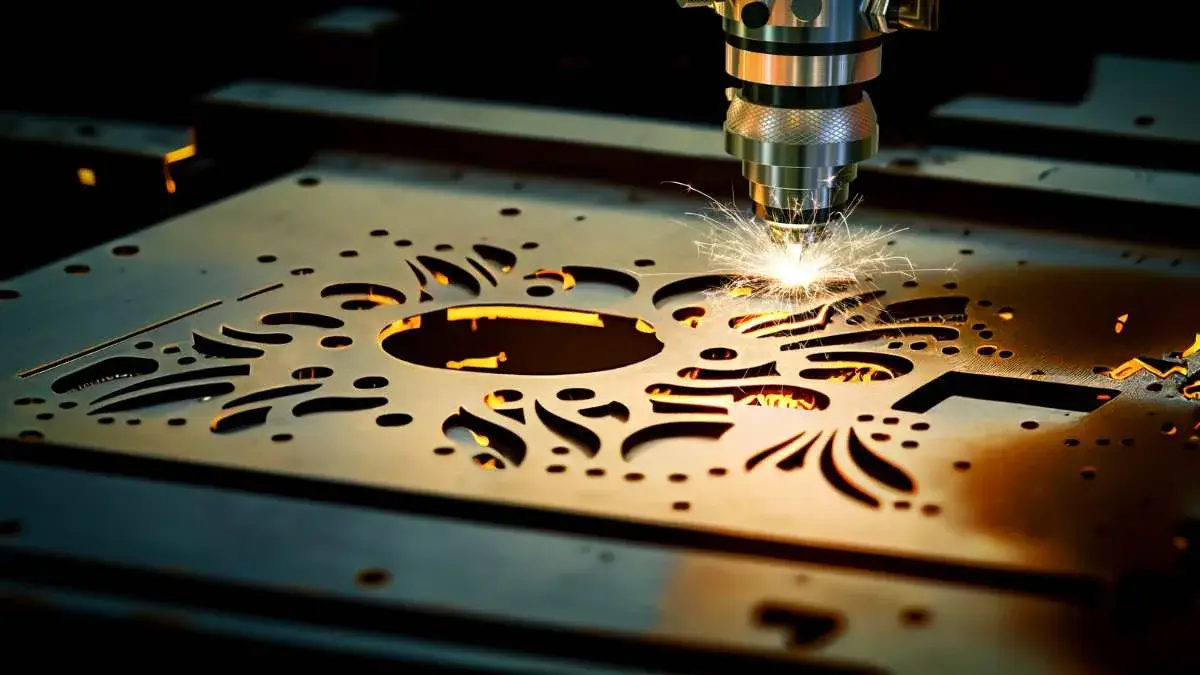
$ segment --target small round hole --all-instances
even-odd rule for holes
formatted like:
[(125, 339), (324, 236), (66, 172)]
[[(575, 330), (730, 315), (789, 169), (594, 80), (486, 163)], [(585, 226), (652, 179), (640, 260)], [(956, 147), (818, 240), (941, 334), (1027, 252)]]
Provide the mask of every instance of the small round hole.
[(358, 389), (377, 389), (387, 387), (389, 382), (386, 378), (379, 376), (368, 376), (356, 379), (353, 383), (353, 386)]
[(598, 468), (591, 468), (586, 470), (585, 474), (590, 477), (601, 477), (605, 475), (605, 470)]
[(500, 215), (507, 217), (512, 217), (520, 215), (521, 211), (519, 208), (513, 207), (507, 207), (500, 210)]
[(570, 452), (568, 448), (560, 446), (558, 446), (551, 449), (551, 452), (556, 455), (566, 455)]
[(902, 286), (906, 288), (915, 288), (919, 285), (917, 281), (913, 280), (910, 280), (903, 282)]
[(728, 472), (727, 469), (719, 467), (713, 467), (708, 470), (709, 475), (716, 477), (721, 477), (727, 475)]
[(1147, 115), (1141, 115), (1134, 118), (1133, 122), (1135, 126), (1142, 127), (1147, 127), (1155, 125), (1156, 120), (1153, 116)]
[(271, 440), (278, 443), (287, 442), (293, 440), (293, 434), (281, 433), (280, 434), (271, 435)]
[(321, 181), (319, 177), (312, 176), (301, 177), (297, 182), (299, 186), (306, 187), (314, 187), (320, 184)]
[(445, 243), (435, 245), (435, 251), (444, 252), (453, 250), (453, 246)]
[(186, 419), (182, 418), (172, 418), (167, 421), (167, 424), (170, 426), (177, 427), (186, 425)]
[(886, 425), (895, 425), (899, 423), (899, 419), (894, 417), (883, 418), (882, 423)]
[(901, 443), (901, 447), (908, 449), (914, 449), (919, 447), (919, 443), (914, 440), (906, 440)]
[(886, 442), (891, 440), (891, 436), (888, 434), (875, 432), (877, 433), (871, 433), (870, 438), (878, 442)]
[(120, 245), (112, 248), (112, 254), (121, 257), (127, 257), (136, 255), (139, 251), (139, 247), (134, 245)]
[(862, 414), (857, 417), (857, 421), (862, 422), (870, 422), (874, 420), (873, 415), (867, 414)]
[(1095, 478), (1097, 473), (1095, 468), (1091, 466), (1085, 466), (1080, 469), (1080, 477), (1086, 480), (1090, 480)]
[(72, 409), (78, 406), (77, 402), (70, 401), (66, 401), (59, 404), (59, 408), (66, 410)]
[(313, 274), (316, 271), (312, 268), (302, 267), (291, 270), (290, 274), (294, 276), (305, 276)]
[(634, 261), (634, 265), (638, 267), (646, 267), (653, 266), (656, 264), (654, 260), (650, 259), (639, 259)]
[(451, 455), (455, 452), (454, 448), (450, 447), (438, 447), (433, 450), (434, 454), (441, 456), (447, 456)]
[(309, 380), (324, 379), (333, 375), (334, 371), (328, 367), (320, 366), (312, 366), (294, 370), (291, 375), (293, 379), (300, 380)]
[(67, 274), (74, 275), (83, 275), (90, 272), (90, 267), (82, 264), (72, 264), (65, 267), (64, 270)]
[(526, 289), (527, 294), (533, 297), (546, 297), (551, 296), (554, 292), (552, 287), (544, 285), (535, 285)]
[(274, 255), (261, 255), (256, 258), (259, 263), (272, 263), (277, 261), (277, 257)]
[(675, 473), (676, 474), (671, 474), (668, 478), (669, 481), (677, 483), (684, 482), (687, 480), (687, 476), (685, 474)]
[(178, 364), (183, 365), (190, 365), (196, 362), (197, 358), (190, 356), (183, 356), (185, 357), (180, 357), (177, 361)]
[(637, 482), (641, 481), (645, 478), (644, 474), (633, 472), (631, 473), (627, 473), (624, 477), (626, 481), (633, 482)]
[(378, 588), (387, 584), (391, 578), (391, 574), (386, 570), (379, 568), (371, 568), (359, 571), (356, 576), (356, 583), (360, 586), (367, 588)]
[(970, 470), (971, 466), (970, 462), (966, 461), (956, 461), (953, 465), (956, 470), (961, 471), (965, 471)]
[(955, 282), (948, 282), (942, 285), (944, 289), (950, 290), (954, 290), (958, 288), (958, 284)]
[(900, 617), (901, 623), (906, 626), (913, 627), (927, 626), (931, 619), (930, 611), (920, 608), (909, 608), (902, 611)]
[(141, 341), (134, 344), (134, 348), (141, 350), (149, 349), (153, 347), (153, 342), (149, 341)]
[(407, 247), (411, 246), (413, 242), (408, 239), (399, 239), (393, 242), (395, 247)]
[(529, 241), (531, 242), (524, 242), (520, 247), (525, 250), (530, 250), (538, 248), (539, 244), (536, 242)]
[(111, 417), (102, 417), (97, 420), (97, 422), (102, 425), (110, 425), (114, 423), (115, 419)]
[(1015, 354), (1010, 350), (1002, 350), (997, 353), (998, 358), (1005, 359), (1011, 358)]
[(1068, 447), (1075, 447), (1080, 445), (1080, 441), (1075, 438), (1068, 438), (1064, 440), (1064, 445)]
[(982, 356), (990, 356), (996, 353), (997, 349), (996, 347), (989, 345), (980, 346), (976, 349), (976, 353)]
[(983, 330), (979, 332), (979, 337), (983, 339), (990, 339), (994, 336), (994, 332), (990, 330)]
[(0, 301), (7, 300), (14, 300), (20, 297), (20, 293), (14, 290), (8, 289), (0, 289)]
[(566, 467), (562, 465), (551, 465), (546, 468), (546, 472), (556, 474), (563, 473), (566, 471)]
[(993, 303), (989, 300), (983, 299), (985, 300), (980, 300), (977, 304), (982, 307), (990, 307)]
[(911, 503), (905, 500), (901, 500), (894, 503), (894, 507), (898, 510), (909, 510), (911, 507)]
[(376, 420), (377, 425), (383, 427), (397, 427), (404, 426), (412, 422), (412, 416), (404, 413), (389, 413), (377, 417)]
[(360, 254), (355, 250), (344, 250), (339, 253), (339, 257), (348, 258), (356, 257)]
[(921, 511), (924, 515), (929, 516), (935, 516), (941, 513), (941, 507), (935, 504), (927, 504), (921, 507)]
[(1029, 420), (1021, 423), (1021, 428), (1028, 430), (1033, 430), (1039, 428), (1039, 424), (1035, 421)]
[(928, 345), (927, 343), (922, 341), (918, 341), (911, 344), (909, 349), (920, 351), (926, 349)]
[(581, 222), (585, 220), (586, 220), (586, 216), (582, 214), (578, 215), (576, 215), (574, 219), (577, 222)]
[(942, 349), (942, 354), (950, 356), (955, 355), (959, 353), (960, 349), (954, 346), (947, 346)]
[(930, 428), (929, 424), (925, 422), (919, 422), (912, 424), (910, 428), (915, 431), (924, 431)]
[(677, 501), (672, 504), (672, 509), (676, 511), (685, 511), (690, 510), (691, 506), (689, 502), (683, 501)]
[(336, 336), (327, 336), (321, 339), (320, 345), (328, 349), (338, 349), (345, 348), (351, 345), (353, 341), (350, 337), (346, 336), (334, 335)]
[(369, 232), (370, 236), (375, 237), (384, 237), (388, 236), (389, 232), (383, 229), (376, 229)]

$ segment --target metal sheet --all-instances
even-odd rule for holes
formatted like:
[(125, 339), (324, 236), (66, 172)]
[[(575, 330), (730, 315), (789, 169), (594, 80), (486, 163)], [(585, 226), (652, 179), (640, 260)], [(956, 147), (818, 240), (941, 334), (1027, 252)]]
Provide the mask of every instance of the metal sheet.
[(1086, 99), (1077, 106), (979, 97), (966, 97), (943, 104), (933, 114), (942, 118), (1007, 123), (1157, 140), (1200, 142), (1200, 134), (1190, 113), (1200, 104), (1200, 95), (1194, 85), (1200, 78), (1200, 64), (1108, 54), (1097, 56), (1093, 78), (1093, 86)]
[[(892, 248), (926, 271), (913, 283), (879, 277), (863, 305), (828, 312), (828, 323), (772, 336), (731, 328), (730, 320), (765, 308), (743, 301), (670, 291), (707, 272), (692, 243), (703, 230), (682, 216), (696, 201), (630, 202), (625, 191), (401, 165), (347, 166), (321, 165), (115, 243), (138, 250), (99, 248), (70, 261), (16, 279), (0, 305), (0, 370), (14, 374), (0, 386), (0, 433), (134, 454), (557, 511), (712, 535), (729, 547), (757, 541), (833, 564), (1033, 593), (1050, 593), (1067, 579), (1110, 581), (1131, 568), (1169, 570), (1176, 564), (1179, 522), (1197, 515), (1200, 409), (1185, 381), (1200, 365), (1191, 349), (1200, 331), (1190, 299), (1200, 287), (1200, 265), (1171, 251), (1050, 237), (902, 214), (858, 212), (860, 223), (906, 225)], [(514, 333), (500, 346), (454, 330), (445, 310), (484, 305), (516, 305), (602, 315), (600, 333), (570, 332), (541, 315), (541, 334)], [(811, 373), (829, 351), (874, 364), (901, 363), (890, 379), (856, 382), (827, 381)], [(657, 411), (650, 398), (681, 386), (735, 386), (708, 412)], [(684, 375), (696, 367), (742, 371), (743, 377), (718, 382)], [(381, 344), (382, 331), (406, 320), (408, 345)], [(800, 387), (789, 409), (756, 404), (780, 403), (783, 384)], [(468, 359), (496, 357), (503, 350), (513, 357), (474, 371)], [(566, 270), (578, 283), (566, 284), (538, 270)], [(1164, 371), (1161, 378), (1134, 361), (1140, 355)], [(778, 376), (744, 372), (772, 362)]]
[[(1089, 623), (1079, 608), (1042, 600), (828, 569), (818, 566), (756, 561), (583, 536), (541, 533), (185, 486), (168, 486), (127, 478), (99, 478), (76, 472), (0, 464), (0, 483), (14, 487), (0, 495), (0, 513), (21, 518), (22, 532), (18, 538), (1, 539), (12, 551), (47, 552), (126, 566), (175, 571), (187, 577), (297, 593), (312, 599), (347, 600), (377, 607), (457, 613), (467, 619), (497, 618), (514, 624), (678, 644), (844, 668), (846, 673), (927, 673), (933, 665), (945, 672), (1090, 672), (1088, 650), (1079, 640)], [(196, 628), (223, 632), (246, 625), (268, 640), (287, 639), (305, 623), (269, 616), (250, 617), (177, 603), (159, 617)], [(390, 624), (333, 627), (319, 642), (336, 648), (375, 652)], [(104, 597), (59, 598), (62, 592), (40, 588), (36, 599), (84, 604), (90, 612), (130, 616), (159, 610), (153, 601), (103, 607)], [(519, 663), (514, 656), (484, 654), (493, 666)], [(387, 575), (383, 582), (363, 584), (363, 569)], [(414, 646), (392, 642), (389, 652), (399, 656)], [(470, 643), (469, 634), (453, 638)], [(537, 662), (526, 657), (524, 669)]]

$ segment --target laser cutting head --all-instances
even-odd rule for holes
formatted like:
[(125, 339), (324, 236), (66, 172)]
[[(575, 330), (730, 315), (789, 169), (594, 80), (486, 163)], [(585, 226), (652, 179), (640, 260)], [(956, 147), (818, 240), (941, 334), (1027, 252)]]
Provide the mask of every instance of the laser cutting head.
[(678, 0), (682, 7), (710, 7), (722, 17), (726, 39), (726, 71), (734, 80), (724, 128), (726, 150), (743, 163), (743, 174), (748, 180), (755, 214), (779, 240), (800, 242), (820, 235), (832, 215), (848, 206), (858, 163), (874, 157), (878, 149), (878, 125), (875, 111), (863, 86), (881, 73), (882, 36), (901, 28), (935, 30), (938, 11), (938, 0)]

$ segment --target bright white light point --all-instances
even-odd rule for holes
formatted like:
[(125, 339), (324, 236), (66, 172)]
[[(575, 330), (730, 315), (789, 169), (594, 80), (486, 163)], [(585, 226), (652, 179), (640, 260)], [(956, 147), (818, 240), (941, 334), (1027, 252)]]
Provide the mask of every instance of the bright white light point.
[(907, 257), (888, 254), (887, 241), (903, 229), (897, 228), (852, 226), (847, 220), (854, 206), (831, 218), (822, 237), (810, 242), (782, 243), (774, 240), (769, 227), (737, 209), (712, 200), (715, 210), (710, 214), (692, 214), (703, 220), (712, 228), (706, 240), (696, 242), (700, 253), (709, 258), (713, 272), (726, 275), (730, 280), (727, 288), (713, 294), (713, 300), (720, 297), (753, 298), (791, 305), (819, 300), (846, 288), (861, 288), (877, 277), (894, 273), (912, 279), (916, 270)]
[(808, 287), (820, 282), (831, 261), (827, 254), (805, 255), (804, 244), (792, 243), (783, 246), (778, 252), (768, 256), (763, 275), (776, 279), (783, 287), (796, 288)]

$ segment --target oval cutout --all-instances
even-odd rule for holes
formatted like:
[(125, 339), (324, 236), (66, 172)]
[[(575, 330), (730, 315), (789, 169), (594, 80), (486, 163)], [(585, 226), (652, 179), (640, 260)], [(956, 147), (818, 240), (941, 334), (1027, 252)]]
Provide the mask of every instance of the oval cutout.
[(417, 315), (390, 325), (382, 331), (379, 339), (384, 352), (402, 361), (433, 368), (514, 375), (555, 375), (578, 374), (616, 369), (644, 361), (660, 353), (664, 347), (651, 325), (640, 319), (596, 312), (518, 305), (467, 305)]

